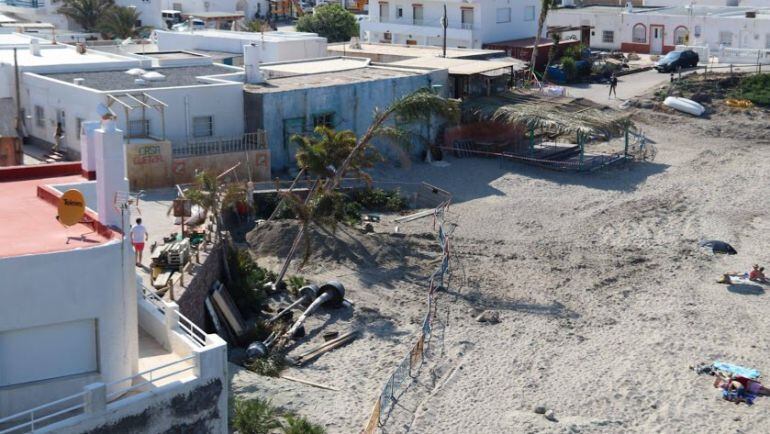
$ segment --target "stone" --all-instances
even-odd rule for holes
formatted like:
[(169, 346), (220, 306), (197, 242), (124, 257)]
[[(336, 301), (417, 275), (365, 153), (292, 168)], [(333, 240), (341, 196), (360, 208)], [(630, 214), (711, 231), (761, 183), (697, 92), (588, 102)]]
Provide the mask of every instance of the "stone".
[(373, 225), (371, 223), (367, 223), (364, 227), (364, 232), (367, 233), (373, 233), (374, 231)]
[(553, 422), (557, 422), (558, 420), (556, 419), (555, 412), (552, 410), (548, 410), (544, 415), (544, 417), (548, 420)]
[(539, 414), (545, 414), (547, 409), (546, 408), (545, 406), (539, 405), (534, 407), (534, 413)]
[(481, 322), (485, 322), (491, 324), (495, 324), (500, 323), (499, 312), (490, 310), (484, 310), (481, 314), (477, 316), (476, 321)]

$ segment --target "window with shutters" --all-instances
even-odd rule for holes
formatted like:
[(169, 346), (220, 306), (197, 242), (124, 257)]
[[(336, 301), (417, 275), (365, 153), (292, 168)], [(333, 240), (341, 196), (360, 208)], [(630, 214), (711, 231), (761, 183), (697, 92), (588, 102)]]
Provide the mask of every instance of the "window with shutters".
[(635, 43), (646, 43), (647, 41), (646, 33), (647, 33), (646, 27), (642, 24), (636, 24), (633, 29), (632, 40)]
[(417, 4), (413, 5), (413, 24), (418, 25), (422, 25), (423, 23), (424, 17), (424, 13), (423, 6), (421, 5), (415, 5)]
[(719, 42), (720, 44), (728, 47), (732, 46), (732, 42), (733, 36), (732, 32), (727, 31), (723, 31), (719, 33)]
[(198, 116), (193, 118), (193, 137), (209, 137), (213, 136), (213, 116)]
[(127, 125), (128, 135), (129, 138), (140, 137), (145, 137), (149, 136), (150, 127), (149, 129), (150, 121), (148, 118), (143, 120), (139, 119), (137, 120), (129, 120)]
[(334, 112), (328, 112), (324, 113), (320, 113), (313, 116), (313, 124), (314, 128), (320, 126), (324, 126), (328, 128), (334, 128)]
[(605, 43), (614, 43), (614, 31), (603, 31), (602, 34), (602, 42)]

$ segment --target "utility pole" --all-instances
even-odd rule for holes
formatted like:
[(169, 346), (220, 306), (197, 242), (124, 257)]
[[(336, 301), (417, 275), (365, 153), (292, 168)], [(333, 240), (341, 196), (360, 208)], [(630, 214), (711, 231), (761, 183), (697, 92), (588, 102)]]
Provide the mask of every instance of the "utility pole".
[(443, 7), (443, 15), (441, 20), (441, 24), (443, 29), (443, 57), (446, 58), (446, 54), (447, 42), (446, 42), (448, 22), (447, 15), (447, 7), (446, 2)]
[(14, 63), (15, 85), (16, 113), (16, 127), (17, 135), (16, 142), (14, 147), (16, 160), (15, 164), (22, 164), (22, 145), (23, 135), (20, 94), (19, 69), (17, 55), (17, 48), (13, 48)]

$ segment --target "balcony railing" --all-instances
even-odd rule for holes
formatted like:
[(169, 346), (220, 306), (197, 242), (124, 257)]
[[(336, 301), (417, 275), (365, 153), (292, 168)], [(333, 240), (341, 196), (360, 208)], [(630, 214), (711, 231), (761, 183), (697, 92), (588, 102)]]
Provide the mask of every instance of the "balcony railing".
[[(370, 21), (387, 24), (408, 25), (427, 27), (441, 28), (441, 24), (440, 20), (435, 20), (433, 21), (422, 19), (397, 18), (393, 19), (386, 17), (370, 17)], [(449, 21), (447, 28), (454, 29), (473, 30), (473, 23), (463, 23), (453, 22)]]
[(267, 138), (265, 132), (261, 130), (254, 133), (247, 133), (240, 136), (230, 137), (208, 138), (190, 140), (186, 144), (173, 147), (173, 154), (174, 158), (210, 155), (258, 150), (267, 148)]
[(5, 5), (13, 7), (34, 8), (44, 8), (45, 4), (43, 0), (0, 0), (0, 5)]

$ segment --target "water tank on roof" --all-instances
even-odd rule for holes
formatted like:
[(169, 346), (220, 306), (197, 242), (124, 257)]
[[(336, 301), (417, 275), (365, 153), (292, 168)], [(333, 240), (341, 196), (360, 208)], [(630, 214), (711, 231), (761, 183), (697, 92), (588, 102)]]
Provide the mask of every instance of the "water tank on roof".
[(126, 74), (127, 74), (135, 76), (140, 76), (146, 73), (146, 71), (140, 68), (133, 68), (128, 70), (127, 69)]

